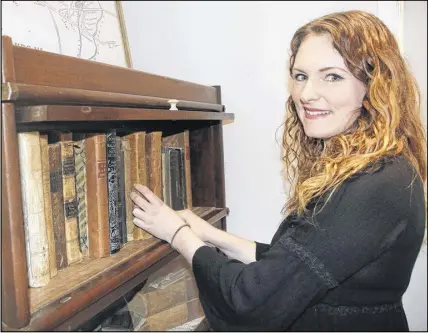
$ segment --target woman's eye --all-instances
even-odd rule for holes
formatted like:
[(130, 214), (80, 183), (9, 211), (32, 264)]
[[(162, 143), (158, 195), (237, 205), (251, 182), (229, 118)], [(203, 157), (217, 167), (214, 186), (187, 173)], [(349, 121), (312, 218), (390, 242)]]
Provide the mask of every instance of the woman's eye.
[(297, 81), (301, 81), (300, 82), (305, 80), (306, 78), (307, 77), (303, 74), (299, 73), (294, 75), (294, 79)]
[(341, 77), (341, 76), (337, 74), (332, 73), (327, 75), (326, 76), (325, 80), (330, 82), (334, 82), (339, 81), (343, 79), (343, 77)]

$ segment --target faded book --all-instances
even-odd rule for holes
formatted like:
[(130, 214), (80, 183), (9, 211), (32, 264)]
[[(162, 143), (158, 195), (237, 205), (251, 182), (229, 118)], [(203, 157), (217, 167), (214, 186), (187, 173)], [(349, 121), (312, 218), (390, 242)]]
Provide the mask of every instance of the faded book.
[(41, 287), (47, 285), (50, 280), (48, 241), (44, 209), (44, 204), (40, 140), (39, 132), (28, 132), (26, 133), (18, 133), (19, 159), (21, 179), (21, 187), (26, 249), (28, 272), (29, 287)]
[(122, 145), (122, 140), (120, 136), (116, 136), (116, 147), (117, 181), (118, 186), (117, 215), (120, 233), (120, 242), (122, 247), (127, 241), (126, 211), (125, 185), (125, 176), (124, 155), (124, 151)]
[(201, 305), (198, 298), (194, 299), (170, 308), (166, 310), (150, 316), (146, 318), (143, 325), (137, 331), (164, 331), (172, 329), (176, 327), (205, 316)]
[(170, 171), (170, 162), (169, 155), (167, 152), (168, 149), (166, 147), (162, 146), (161, 152), (162, 156), (162, 181), (163, 199), (165, 204), (171, 207), (171, 189), (170, 180), (171, 176)]
[(146, 133), (146, 161), (147, 181), (149, 189), (157, 196), (163, 200), (162, 185), (162, 155), (161, 151), (162, 145), (162, 132), (158, 131), (156, 132)]
[(79, 262), (83, 259), (79, 244), (78, 221), (77, 200), (75, 178), (75, 165), (74, 158), (73, 141), (60, 141), (61, 148), (62, 168), (63, 192), (65, 224), (66, 242), (67, 257), (69, 265)]
[(118, 222), (118, 212), (117, 208), (118, 190), (117, 182), (116, 149), (116, 135), (115, 131), (109, 131), (106, 135), (107, 172), (108, 206), (109, 225), (110, 231), (110, 253), (112, 254), (116, 253), (120, 250), (121, 246), (120, 237), (120, 230)]
[(192, 199), (191, 177), (190, 148), (190, 135), (189, 130), (185, 130), (179, 133), (163, 137), (162, 140), (162, 147), (173, 147), (182, 148), (184, 153), (184, 168), (185, 178), (186, 200), (186, 208), (190, 208), (193, 206)]
[(169, 157), (170, 165), (169, 163), (170, 169), (169, 171), (170, 175), (170, 180), (171, 202), (171, 208), (175, 210), (182, 210), (186, 208), (185, 182), (184, 175), (184, 153), (182, 148), (167, 147), (167, 153)]
[[(148, 186), (147, 181), (146, 164), (145, 153), (146, 149), (145, 146), (145, 140), (146, 132), (137, 132), (135, 133), (129, 134), (124, 138), (127, 138), (130, 145), (131, 153), (131, 180), (132, 186), (135, 184), (142, 184)], [(134, 224), (133, 233), (133, 240), (147, 239), (154, 237), (142, 229), (135, 225)]]
[(130, 197), (130, 194), (133, 188), (131, 176), (132, 171), (131, 168), (131, 148), (130, 143), (128, 137), (123, 137), (122, 140), (123, 157), (124, 177), (124, 185), (125, 187), (124, 191), (126, 214), (125, 212), (126, 221), (126, 225), (127, 241), (133, 241), (133, 233), (134, 227), (132, 209), (133, 211), (133, 203)]
[(146, 318), (193, 299), (198, 298), (198, 290), (194, 279), (188, 272), (184, 277), (170, 284), (163, 288), (154, 288), (153, 285), (146, 289), (138, 292), (128, 304), (128, 308)]
[(86, 156), (85, 139), (77, 141), (74, 141), (75, 174), (77, 198), (78, 222), (79, 244), (82, 255), (85, 257), (89, 256), (88, 229), (88, 222), (86, 200)]
[(50, 172), (49, 154), (48, 147), (48, 138), (47, 134), (40, 134), (41, 161), (42, 167), (43, 192), (44, 196), (44, 208), (46, 227), (47, 236), (48, 242), (49, 258), (49, 262), (50, 276), (51, 278), (57, 275), (58, 269), (57, 271), (56, 259), (55, 244), (53, 223), (52, 210), (51, 195)]
[(50, 184), (53, 227), (55, 247), (56, 257), (56, 266), (58, 270), (62, 269), (68, 266), (66, 246), (65, 223), (63, 200), (62, 164), (61, 161), (61, 148), (59, 143), (49, 144), (48, 145), (50, 176)]
[(89, 252), (90, 257), (95, 258), (105, 257), (110, 255), (110, 236), (108, 220), (108, 205), (106, 159), (106, 138), (105, 134), (98, 134), (86, 138), (86, 174), (87, 178), (86, 189), (87, 196), (88, 218)]

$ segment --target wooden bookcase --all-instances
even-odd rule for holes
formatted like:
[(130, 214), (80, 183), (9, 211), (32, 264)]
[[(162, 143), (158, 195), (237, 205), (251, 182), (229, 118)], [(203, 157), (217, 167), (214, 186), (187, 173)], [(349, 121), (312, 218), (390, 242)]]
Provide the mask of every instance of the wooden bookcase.
[[(161, 130), (165, 133), (173, 133), (188, 129), (190, 141), (192, 192), (193, 207), (201, 217), (225, 231), (228, 211), (225, 201), (222, 125), (233, 121), (235, 115), (225, 112), (221, 103), (220, 88), (202, 85), (138, 71), (16, 46), (8, 36), (2, 36), (2, 124), (1, 128), (2, 152), (2, 328), (6, 330), (73, 330), (163, 267), (179, 255), (167, 243), (154, 239), (130, 242), (116, 255), (100, 259), (85, 259), (82, 263), (62, 269), (44, 288), (32, 288), (28, 286), (18, 152), (17, 133), (24, 131), (43, 131), (58, 130), (91, 132), (110, 129)], [(169, 99), (177, 99), (179, 111), (170, 111)]]

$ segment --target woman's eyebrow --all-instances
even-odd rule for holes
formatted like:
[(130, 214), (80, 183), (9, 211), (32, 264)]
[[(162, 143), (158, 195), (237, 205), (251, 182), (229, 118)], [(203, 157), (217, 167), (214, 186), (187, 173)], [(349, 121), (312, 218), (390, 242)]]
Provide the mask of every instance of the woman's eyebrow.
[[(334, 69), (338, 69), (345, 72), (349, 72), (348, 71), (340, 67), (328, 66), (330, 67), (324, 67), (319, 70), (319, 72), (323, 72)], [(306, 74), (306, 72), (304, 70), (294, 67), (293, 70), (301, 72)]]

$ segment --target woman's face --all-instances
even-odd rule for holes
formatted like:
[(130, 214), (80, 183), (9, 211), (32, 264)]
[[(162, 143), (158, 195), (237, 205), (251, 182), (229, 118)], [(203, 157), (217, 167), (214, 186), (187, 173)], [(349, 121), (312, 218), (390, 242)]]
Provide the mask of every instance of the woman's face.
[(326, 139), (340, 134), (348, 130), (359, 116), (366, 90), (364, 84), (352, 75), (347, 68), (341, 55), (334, 49), (331, 37), (327, 35), (316, 36), (310, 35), (304, 39), (297, 53), (292, 73), (293, 86), (291, 95), (296, 107), (299, 118), (303, 125), (305, 133), (308, 137)]

